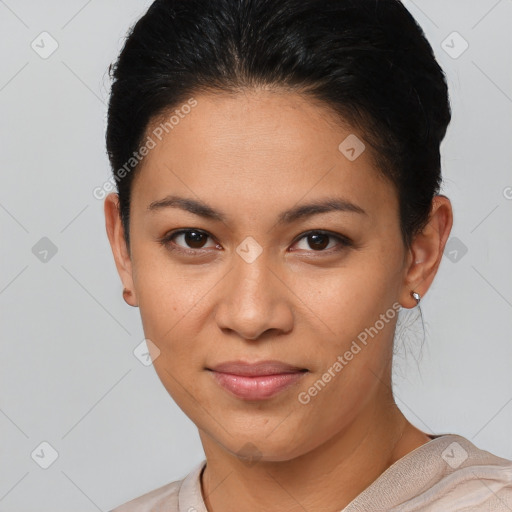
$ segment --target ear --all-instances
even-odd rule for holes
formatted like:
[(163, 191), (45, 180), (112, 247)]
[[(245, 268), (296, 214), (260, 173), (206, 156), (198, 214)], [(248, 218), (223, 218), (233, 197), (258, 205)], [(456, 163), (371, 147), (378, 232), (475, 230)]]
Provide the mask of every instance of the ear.
[(131, 257), (124, 237), (124, 229), (121, 220), (119, 205), (119, 198), (117, 193), (111, 193), (105, 198), (104, 207), (107, 234), (111, 246), (117, 270), (121, 279), (124, 289), (130, 291), (123, 294), (125, 301), (132, 306), (138, 306), (135, 291), (133, 280)]
[(422, 298), (429, 288), (436, 274), (440, 264), (445, 246), (453, 224), (453, 214), (450, 200), (444, 195), (436, 195), (433, 199), (428, 223), (422, 231), (414, 237), (407, 255), (405, 269), (405, 276), (400, 298), (400, 302), (404, 308), (411, 308), (416, 306), (416, 300), (410, 295), (413, 291), (419, 293)]

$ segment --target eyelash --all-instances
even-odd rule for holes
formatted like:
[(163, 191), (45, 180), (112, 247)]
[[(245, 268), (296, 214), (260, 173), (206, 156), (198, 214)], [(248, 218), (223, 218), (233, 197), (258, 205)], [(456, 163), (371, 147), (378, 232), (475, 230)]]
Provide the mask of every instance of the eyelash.
[[(167, 234), (158, 240), (160, 244), (170, 250), (180, 252), (187, 255), (196, 256), (204, 255), (204, 251), (208, 251), (209, 248), (205, 249), (188, 249), (178, 245), (173, 242), (174, 238), (182, 234), (186, 234), (192, 232), (199, 233), (213, 239), (211, 235), (205, 231), (198, 229), (191, 228), (187, 229), (181, 229)], [(329, 254), (336, 253), (346, 248), (351, 247), (355, 244), (348, 237), (325, 230), (310, 230), (298, 236), (294, 242), (293, 245), (313, 234), (318, 234), (328, 236), (329, 238), (334, 239), (338, 242), (338, 246), (333, 248), (327, 249), (315, 250), (311, 249), (311, 253), (318, 253)]]

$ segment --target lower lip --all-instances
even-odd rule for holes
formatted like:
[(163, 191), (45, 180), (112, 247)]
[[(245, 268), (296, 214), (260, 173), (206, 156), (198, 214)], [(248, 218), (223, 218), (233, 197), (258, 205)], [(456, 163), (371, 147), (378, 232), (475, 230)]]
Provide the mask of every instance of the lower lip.
[(277, 394), (298, 381), (303, 376), (305, 372), (300, 372), (260, 376), (250, 377), (212, 371), (214, 377), (221, 386), (239, 398), (249, 400), (262, 400), (267, 399)]

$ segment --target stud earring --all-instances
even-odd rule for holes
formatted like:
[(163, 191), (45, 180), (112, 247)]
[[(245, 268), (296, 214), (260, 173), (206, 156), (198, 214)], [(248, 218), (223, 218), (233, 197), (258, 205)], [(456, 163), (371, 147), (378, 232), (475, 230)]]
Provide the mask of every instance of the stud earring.
[(411, 292), (411, 296), (415, 299), (417, 303), (416, 305), (418, 305), (420, 303), (421, 297), (419, 293), (412, 291)]

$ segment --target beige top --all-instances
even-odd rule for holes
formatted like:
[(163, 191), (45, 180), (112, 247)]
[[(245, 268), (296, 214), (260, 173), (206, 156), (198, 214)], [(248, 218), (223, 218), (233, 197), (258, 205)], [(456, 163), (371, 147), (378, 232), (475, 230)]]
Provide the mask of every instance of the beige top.
[[(340, 512), (440, 512), (470, 511), (487, 512), (512, 512), (512, 462), (479, 449), (468, 440), (458, 435), (447, 434), (438, 436), (430, 436), (434, 439), (415, 449), (394, 463), (368, 487)], [(182, 480), (168, 484), (116, 508), (112, 512), (208, 512), (202, 497), (200, 475), (207, 462), (203, 461)]]

